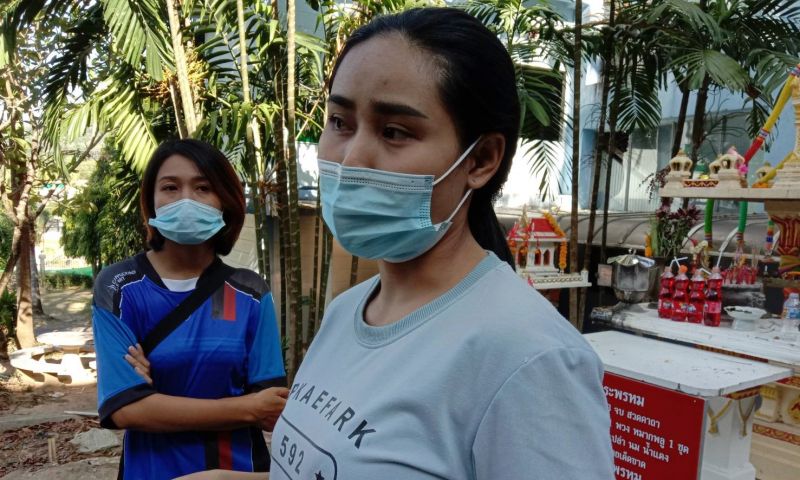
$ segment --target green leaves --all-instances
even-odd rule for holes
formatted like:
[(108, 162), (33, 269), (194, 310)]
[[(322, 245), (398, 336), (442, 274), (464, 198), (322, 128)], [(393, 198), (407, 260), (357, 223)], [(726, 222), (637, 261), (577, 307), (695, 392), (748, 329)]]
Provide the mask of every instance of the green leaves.
[(83, 257), (97, 267), (102, 263), (106, 265), (123, 259), (140, 251), (144, 244), (144, 234), (138, 204), (138, 191), (139, 177), (125, 160), (118, 156), (118, 152), (107, 146), (103, 151), (95, 169), (85, 189), (60, 207), (59, 212), (64, 221), (62, 244), (67, 255)]
[(567, 183), (570, 169), (568, 158), (558, 143), (541, 140), (532, 140), (523, 143), (519, 148), (528, 161), (531, 175), (539, 180), (539, 184), (534, 187), (539, 192), (539, 196), (542, 201), (556, 197), (559, 192), (558, 187), (560, 183)]
[(686, 0), (666, 0), (655, 4), (652, 9), (644, 16), (650, 24), (660, 24), (666, 27), (682, 25), (688, 27), (691, 31), (675, 31), (677, 35), (683, 34), (685, 38), (693, 32), (701, 32), (707, 36), (712, 43), (718, 43), (722, 37), (722, 33), (717, 23), (712, 16), (703, 11), (697, 3)]
[(112, 36), (112, 43), (115, 51), (127, 63), (135, 66), (141, 64), (144, 56), (144, 62), (148, 74), (155, 79), (160, 80), (162, 76), (163, 65), (173, 65), (171, 50), (168, 46), (168, 32), (166, 22), (163, 18), (161, 10), (162, 4), (157, 0), (102, 0), (104, 20)]
[(690, 50), (685, 54), (674, 59), (670, 64), (673, 68), (684, 71), (688, 79), (690, 89), (699, 89), (706, 75), (710, 76), (713, 81), (717, 84), (735, 91), (742, 91), (748, 85), (748, 75), (736, 60), (719, 51), (707, 49)]
[(556, 140), (560, 139), (560, 132), (562, 109), (564, 75), (560, 72), (544, 68), (521, 64), (516, 64), (515, 68), (517, 77), (517, 90), (520, 101), (521, 111), (521, 125), (520, 136), (525, 140), (534, 140), (539, 139)]
[(124, 157), (129, 161), (134, 169), (141, 171), (158, 144), (150, 126), (150, 120), (145, 113), (141, 97), (134, 87), (130, 70), (121, 69), (100, 84), (87, 101), (69, 108), (63, 112), (63, 124), (62, 131), (65, 141), (70, 142), (92, 129), (111, 132)]

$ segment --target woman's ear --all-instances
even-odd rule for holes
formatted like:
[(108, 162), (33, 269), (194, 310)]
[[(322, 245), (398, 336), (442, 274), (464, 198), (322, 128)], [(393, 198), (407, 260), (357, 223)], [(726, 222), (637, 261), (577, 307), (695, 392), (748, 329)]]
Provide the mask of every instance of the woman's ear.
[(484, 134), (479, 142), (475, 147), (470, 156), (473, 160), (470, 164), (470, 169), (467, 176), (467, 183), (469, 188), (475, 190), (481, 188), (492, 178), (499, 167), (504, 155), (505, 149), (505, 138), (501, 133), (494, 132), (492, 133)]

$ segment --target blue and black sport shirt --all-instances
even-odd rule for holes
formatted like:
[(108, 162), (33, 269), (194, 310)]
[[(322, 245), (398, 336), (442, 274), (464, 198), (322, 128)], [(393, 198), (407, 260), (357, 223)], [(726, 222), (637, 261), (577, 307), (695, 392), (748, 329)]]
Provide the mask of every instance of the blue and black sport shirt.
[[(255, 272), (240, 268), (207, 300), (149, 354), (153, 386), (148, 385), (124, 359), (129, 347), (141, 342), (153, 327), (192, 292), (171, 292), (164, 284), (145, 255), (141, 253), (104, 269), (97, 277), (94, 288), (93, 323), (98, 372), (98, 402), (101, 425), (106, 428), (116, 428), (110, 415), (121, 408), (154, 393), (205, 399), (216, 399), (241, 395), (273, 386), (285, 386), (286, 381), (272, 297), (267, 285)], [(268, 471), (269, 456), (262, 433), (258, 428), (252, 427), (223, 432), (150, 433), (130, 430), (126, 431), (120, 479), (150, 479), (171, 478), (202, 470), (217, 468), (242, 471)]]

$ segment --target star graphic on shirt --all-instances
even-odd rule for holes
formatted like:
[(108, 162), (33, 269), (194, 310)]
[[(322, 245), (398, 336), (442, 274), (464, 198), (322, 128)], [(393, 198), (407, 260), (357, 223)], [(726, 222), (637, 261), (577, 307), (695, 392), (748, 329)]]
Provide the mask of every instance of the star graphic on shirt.
[(315, 473), (315, 480), (325, 480), (325, 479), (321, 472), (317, 471), (319, 472)]

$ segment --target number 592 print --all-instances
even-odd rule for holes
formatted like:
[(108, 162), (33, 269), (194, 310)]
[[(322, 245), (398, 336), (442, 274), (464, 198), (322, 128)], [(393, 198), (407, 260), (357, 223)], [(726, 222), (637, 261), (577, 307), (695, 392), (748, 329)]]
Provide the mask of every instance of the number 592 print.
[(273, 438), (272, 447), (272, 457), (274, 462), (290, 480), (337, 480), (337, 466), (335, 458), (328, 452), (318, 446), (283, 416), (283, 421), (289, 428), (284, 432)]

